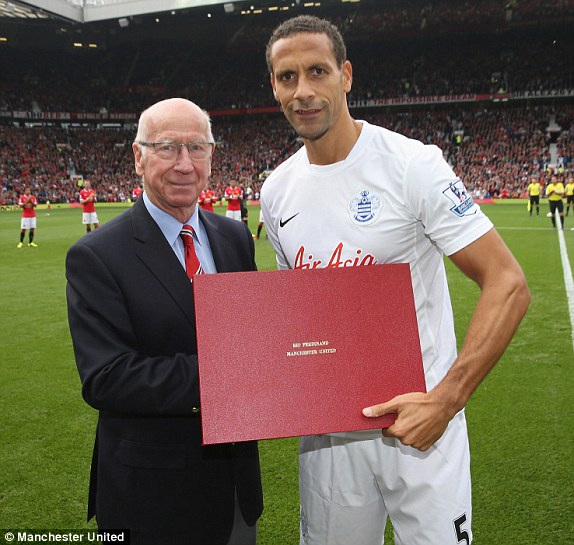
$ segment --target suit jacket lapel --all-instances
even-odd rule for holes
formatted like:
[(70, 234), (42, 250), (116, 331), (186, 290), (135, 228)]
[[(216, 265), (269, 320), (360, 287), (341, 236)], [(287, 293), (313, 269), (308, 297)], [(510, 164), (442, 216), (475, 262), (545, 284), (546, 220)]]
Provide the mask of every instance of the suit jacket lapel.
[(217, 218), (213, 214), (205, 213), (200, 208), (199, 213), (200, 220), (204, 225), (209, 241), (217, 272), (228, 272), (228, 260), (226, 258), (232, 250), (230, 246), (231, 242), (226, 235), (222, 233), (217, 222)]
[(192, 286), (182, 266), (159, 228), (146, 209), (142, 199), (137, 200), (131, 211), (133, 233), (135, 244), (135, 253), (147, 268), (152, 272), (178, 305), (191, 324), (195, 324), (195, 313)]

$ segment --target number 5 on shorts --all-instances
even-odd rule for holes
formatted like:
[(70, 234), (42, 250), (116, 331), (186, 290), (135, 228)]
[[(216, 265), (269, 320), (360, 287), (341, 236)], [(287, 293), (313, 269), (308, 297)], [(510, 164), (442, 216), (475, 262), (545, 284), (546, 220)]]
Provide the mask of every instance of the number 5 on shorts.
[(459, 543), (463, 542), (467, 545), (471, 543), (469, 534), (467, 530), (463, 530), (462, 525), (468, 520), (465, 513), (458, 518), (453, 521), (457, 539)]

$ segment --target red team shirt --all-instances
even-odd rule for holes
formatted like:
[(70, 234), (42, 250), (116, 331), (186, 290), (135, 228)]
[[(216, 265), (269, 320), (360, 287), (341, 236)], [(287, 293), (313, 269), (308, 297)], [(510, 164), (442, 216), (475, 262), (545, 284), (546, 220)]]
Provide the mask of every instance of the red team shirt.
[(199, 205), (202, 209), (207, 210), (213, 212), (214, 210), (213, 205), (216, 200), (215, 193), (213, 190), (205, 190), (201, 192), (198, 201)]
[[(91, 213), (95, 212), (95, 201), (90, 201), (82, 204), (84, 213)], [(95, 196), (95, 190), (91, 189), (87, 190), (83, 188), (80, 192), (80, 199), (85, 200), (91, 196)]]
[(225, 197), (228, 202), (227, 210), (233, 211), (237, 211), (241, 210), (240, 200), (242, 197), (242, 191), (237, 185), (234, 189), (230, 186), (225, 189)]
[(37, 205), (37, 201), (35, 197), (36, 196), (23, 194), (19, 199), (19, 205), (24, 206), (28, 202), (30, 206), (24, 207), (22, 209), (22, 218), (31, 218), (36, 217), (35, 209), (34, 205)]

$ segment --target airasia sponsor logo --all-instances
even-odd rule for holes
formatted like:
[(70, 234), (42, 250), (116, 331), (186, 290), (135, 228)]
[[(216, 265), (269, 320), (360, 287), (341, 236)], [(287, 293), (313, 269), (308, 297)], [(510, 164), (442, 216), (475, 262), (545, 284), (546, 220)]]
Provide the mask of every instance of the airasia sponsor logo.
[(365, 266), (377, 264), (377, 259), (371, 254), (363, 254), (362, 249), (356, 249), (354, 257), (348, 258), (343, 258), (344, 249), (344, 245), (341, 241), (334, 249), (326, 265), (323, 260), (314, 258), (313, 254), (307, 254), (303, 245), (299, 249), (295, 257), (294, 269), (312, 269), (324, 267), (325, 268), (352, 267), (357, 266)]

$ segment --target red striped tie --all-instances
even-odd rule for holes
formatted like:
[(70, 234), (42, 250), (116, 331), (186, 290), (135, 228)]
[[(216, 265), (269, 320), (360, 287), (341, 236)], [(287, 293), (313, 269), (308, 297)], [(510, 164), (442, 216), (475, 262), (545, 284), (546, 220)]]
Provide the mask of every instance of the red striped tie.
[(187, 274), (192, 282), (194, 274), (202, 274), (203, 272), (201, 264), (195, 251), (193, 238), (194, 230), (192, 226), (188, 225), (184, 225), (180, 234), (184, 244), (185, 250), (185, 261)]

